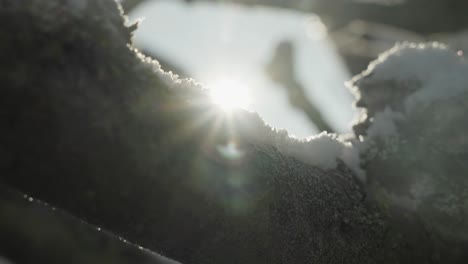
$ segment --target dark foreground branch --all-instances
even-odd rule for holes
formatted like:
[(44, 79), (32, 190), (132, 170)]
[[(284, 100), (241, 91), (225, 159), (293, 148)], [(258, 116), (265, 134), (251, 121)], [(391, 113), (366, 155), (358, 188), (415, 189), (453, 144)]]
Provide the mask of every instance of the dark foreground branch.
[(2, 215), (0, 222), (0, 255), (4, 258), (14, 260), (14, 263), (46, 263), (50, 264), (75, 263), (108, 263), (131, 264), (137, 263), (160, 264), (175, 264), (177, 263), (132, 244), (101, 229), (90, 225), (62, 211), (20, 193), (0, 184), (0, 211)]

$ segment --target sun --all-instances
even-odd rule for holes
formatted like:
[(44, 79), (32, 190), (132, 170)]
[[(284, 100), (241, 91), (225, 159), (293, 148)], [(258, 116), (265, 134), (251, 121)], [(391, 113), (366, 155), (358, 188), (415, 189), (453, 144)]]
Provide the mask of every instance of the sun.
[(224, 110), (229, 111), (236, 108), (240, 108), (244, 109), (248, 108), (251, 102), (251, 98), (249, 94), (249, 91), (247, 86), (237, 81), (233, 80), (229, 80), (225, 79), (217, 82), (210, 86), (210, 94), (212, 99), (214, 103), (218, 105)]

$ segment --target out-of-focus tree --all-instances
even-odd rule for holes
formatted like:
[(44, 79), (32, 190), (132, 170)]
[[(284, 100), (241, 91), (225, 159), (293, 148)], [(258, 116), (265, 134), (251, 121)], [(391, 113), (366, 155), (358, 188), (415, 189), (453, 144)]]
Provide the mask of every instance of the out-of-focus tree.
[(295, 51), (293, 45), (290, 41), (283, 41), (278, 44), (275, 54), (268, 66), (267, 64), (266, 70), (271, 79), (281, 85), (287, 92), (289, 101), (292, 106), (304, 112), (312, 123), (321, 131), (333, 132), (330, 125), (328, 123), (322, 116), (321, 112), (308, 98), (305, 90), (302, 84), (297, 80), (293, 56)]
[[(271, 6), (295, 10), (299, 12), (311, 12), (317, 14), (326, 25), (332, 38), (335, 42), (338, 50), (345, 60), (352, 74), (356, 74), (364, 70), (368, 63), (380, 53), (394, 45), (396, 42), (405, 40), (414, 41), (443, 40), (447, 41), (447, 37), (465, 30), (468, 26), (468, 17), (465, 12), (468, 8), (468, 2), (463, 0), (437, 0), (433, 1), (419, 0), (392, 1), (366, 0), (337, 0), (333, 1), (325, 0), (306, 1), (302, 0), (282, 1), (270, 0), (186, 0), (187, 3), (197, 2), (230, 3), (242, 4), (249, 6)], [(126, 10), (131, 10), (146, 0), (124, 0), (123, 5)], [(445, 38), (441, 39), (441, 33)]]

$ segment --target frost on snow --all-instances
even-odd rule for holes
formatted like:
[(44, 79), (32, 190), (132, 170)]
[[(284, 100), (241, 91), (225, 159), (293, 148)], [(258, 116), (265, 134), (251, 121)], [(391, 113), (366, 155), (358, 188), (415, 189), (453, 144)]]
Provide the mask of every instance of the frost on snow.
[(360, 150), (360, 157), (366, 169), (367, 177), (372, 180), (367, 187), (372, 196), (387, 208), (392, 208), (400, 218), (401, 212), (409, 211), (418, 215), (424, 225), (444, 238), (468, 240), (468, 182), (466, 162), (468, 145), (468, 122), (466, 113), (468, 109), (468, 67), (464, 57), (443, 45), (438, 43), (418, 44), (404, 43), (396, 46), (371, 63), (367, 70), (351, 80), (350, 85), (357, 97), (356, 106), (364, 108), (365, 112), (354, 129), (356, 133), (361, 139), (357, 145)]
[[(264, 123), (260, 116), (255, 113), (243, 113), (241, 118), (238, 118), (235, 125), (237, 132), (245, 139), (250, 140), (254, 143), (264, 143), (275, 147), (284, 154), (292, 156), (305, 163), (313, 165), (327, 170), (336, 168), (340, 159), (343, 162), (356, 173), (362, 175), (362, 171), (359, 167), (359, 158), (358, 154), (352, 147), (351, 143), (343, 140), (337, 135), (324, 133), (301, 140), (290, 137), (286, 131), (272, 128)], [(136, 51), (137, 56), (147, 64), (168, 87), (170, 91), (189, 101), (206, 104), (211, 104), (215, 107), (209, 98), (207, 89), (192, 79), (179, 79), (179, 77), (171, 72), (165, 72), (157, 61), (143, 55)]]
[(353, 147), (351, 143), (344, 140), (335, 134), (330, 134), (323, 132), (315, 136), (312, 136), (304, 140), (287, 137), (287, 136), (273, 142), (278, 149), (285, 154), (292, 156), (305, 163), (310, 164), (325, 169), (335, 169), (338, 164), (337, 160), (340, 160), (346, 164), (358, 177), (363, 178), (364, 174), (360, 167), (360, 161), (358, 153)]
[(403, 120), (404, 118), (403, 114), (397, 112), (393, 112), (390, 108), (386, 107), (384, 111), (376, 113), (371, 126), (367, 129), (367, 137), (374, 139), (381, 137), (389, 137), (397, 135), (397, 128), (395, 122), (399, 120)]
[(357, 98), (356, 107), (364, 107), (365, 111), (354, 128), (357, 135), (362, 135), (372, 139), (383, 137), (396, 136), (398, 130), (396, 124), (424, 112), (429, 107), (440, 101), (445, 101), (468, 92), (468, 66), (464, 57), (460, 56), (454, 51), (439, 43), (416, 44), (412, 43), (401, 43), (384, 53), (377, 59), (370, 64), (367, 70), (353, 78), (348, 84)]
[[(236, 120), (237, 131), (244, 139), (249, 140), (253, 143), (264, 143), (273, 146), (286, 155), (292, 156), (304, 162), (327, 170), (336, 168), (340, 160), (350, 168), (361, 180), (365, 182), (365, 171), (360, 167), (362, 162), (366, 162), (363, 157), (375, 157), (375, 155), (363, 155), (373, 151), (378, 152), (398, 151), (398, 146), (389, 146), (388, 140), (386, 150), (378, 149), (373, 142), (390, 138), (398, 137), (401, 124), (410, 122), (415, 113), (419, 113), (436, 101), (445, 100), (458, 96), (466, 91), (468, 82), (467, 66), (463, 57), (459, 56), (442, 44), (436, 43), (420, 44), (402, 43), (381, 55), (378, 59), (371, 63), (368, 69), (361, 74), (352, 79), (349, 83), (357, 97), (356, 105), (365, 109), (359, 121), (363, 128), (362, 133), (356, 132), (357, 138), (344, 140), (342, 136), (324, 133), (302, 140), (289, 137), (287, 132), (270, 128), (256, 113), (244, 113)], [(158, 62), (138, 54), (167, 85), (171, 90), (189, 101), (195, 101), (210, 104), (210, 100), (206, 90), (198, 83), (191, 79), (179, 79), (177, 75), (163, 71)]]
[(401, 103), (403, 103), (401, 110), (410, 112), (419, 107), (423, 107), (428, 105), (436, 100), (447, 99), (458, 95), (467, 90), (466, 84), (468, 83), (468, 68), (465, 59), (442, 44), (438, 43), (419, 44), (409, 43), (403, 43), (397, 45), (393, 48), (379, 56), (379, 58), (370, 64), (367, 70), (352, 79), (350, 85), (354, 87), (354, 91), (360, 100), (359, 103), (366, 107), (385, 102), (389, 103), (393, 103), (393, 101), (403, 99)]
[[(463, 216), (468, 214), (468, 182), (464, 165), (468, 147), (468, 121), (465, 114), (468, 110), (468, 67), (464, 58), (440, 43), (418, 44), (405, 43), (397, 45), (370, 64), (369, 68), (348, 83), (357, 97), (356, 106), (363, 108), (362, 114), (354, 128), (355, 136), (346, 138), (342, 135), (322, 133), (303, 140), (290, 137), (286, 131), (271, 128), (255, 113), (240, 111), (234, 115), (232, 127), (237, 137), (253, 144), (268, 144), (286, 155), (294, 157), (303, 162), (327, 170), (333, 170), (342, 162), (353, 171), (356, 177), (364, 183), (369, 193), (385, 207), (394, 206), (399, 211), (408, 210), (421, 216), (425, 224), (443, 236), (468, 238), (468, 220)], [(207, 91), (201, 85), (190, 79), (179, 79), (177, 75), (164, 72), (158, 63), (138, 54), (168, 86), (170, 91), (187, 100), (213, 104), (209, 99)]]

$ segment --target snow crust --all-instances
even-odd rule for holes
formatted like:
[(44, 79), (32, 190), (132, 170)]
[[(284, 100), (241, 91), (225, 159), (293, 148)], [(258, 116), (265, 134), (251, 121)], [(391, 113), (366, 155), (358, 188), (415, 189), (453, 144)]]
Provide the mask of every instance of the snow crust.
[(468, 201), (466, 167), (462, 164), (466, 163), (466, 102), (468, 95), (468, 65), (462, 52), (457, 52), (440, 43), (427, 43), (423, 44), (403, 43), (384, 53), (368, 67), (366, 71), (352, 79), (350, 84), (356, 95), (360, 106), (368, 108), (359, 121), (360, 128), (367, 128), (364, 135), (354, 146), (360, 150), (361, 161), (367, 165), (367, 177), (372, 178), (366, 186), (368, 191), (385, 208), (390, 207), (396, 212), (394, 216), (400, 218), (403, 212), (416, 213), (424, 226), (444, 239), (467, 241), (468, 235), (467, 208)]
[(284, 154), (292, 156), (305, 163), (327, 170), (336, 169), (338, 165), (338, 159), (343, 162), (361, 178), (366, 177), (360, 167), (360, 162), (359, 153), (356, 148), (354, 148), (351, 142), (347, 141), (335, 134), (332, 134), (325, 132), (319, 134), (303, 140), (293, 138), (286, 136), (281, 140), (277, 140), (272, 143)]
[[(351, 142), (348, 142), (337, 135), (324, 132), (304, 139), (299, 139), (289, 136), (286, 130), (278, 130), (269, 126), (255, 113), (248, 113), (245, 117), (252, 120), (240, 120), (241, 132), (244, 137), (252, 140), (255, 142), (268, 144), (275, 147), (281, 152), (286, 155), (292, 156), (305, 163), (327, 170), (335, 169), (338, 165), (338, 160), (342, 161), (357, 174), (363, 175), (363, 171), (359, 167), (359, 153), (352, 146)], [(209, 100), (208, 90), (192, 79), (181, 79), (175, 74), (163, 70), (158, 62), (137, 52), (137, 56), (146, 63), (169, 88), (171, 90), (189, 100), (211, 104), (215, 107), (213, 103)]]
[(171, 90), (175, 90), (179, 92), (206, 92), (207, 90), (201, 84), (190, 78), (182, 79), (176, 74), (169, 72), (164, 71), (161, 67), (160, 63), (156, 60), (141, 53), (136, 49), (132, 48), (136, 53), (137, 57), (139, 58), (149, 66), (152, 70)]
[[(367, 118), (365, 110), (357, 123), (361, 123), (366, 121), (370, 122), (364, 142), (360, 144), (360, 152), (368, 152), (371, 146), (370, 141), (375, 140), (386, 140), (399, 136), (397, 123), (405, 120), (413, 116), (415, 112), (423, 112), (435, 102), (446, 100), (456, 97), (468, 92), (468, 65), (465, 58), (445, 45), (437, 42), (430, 43), (401, 43), (379, 56), (375, 61), (371, 62), (367, 70), (353, 78), (348, 84), (358, 100), (367, 93), (371, 93), (373, 89), (381, 89), (376, 92), (384, 95), (388, 98), (388, 102), (378, 102), (386, 107)], [(378, 97), (367, 96), (365, 104), (373, 104), (372, 100), (382, 100)], [(396, 99), (400, 102), (389, 102)], [(400, 107), (393, 107), (397, 103)]]
[(373, 119), (372, 125), (368, 128), (367, 133), (368, 138), (375, 139), (380, 138), (384, 138), (393, 137), (398, 135), (398, 129), (395, 123), (398, 121), (401, 121), (405, 119), (405, 116), (401, 113), (393, 111), (388, 107), (383, 111), (377, 113)]
[[(368, 69), (351, 80), (350, 85), (352, 86), (364, 78), (369, 82), (376, 82), (392, 81), (410, 88), (417, 88), (415, 92), (406, 97), (404, 103), (406, 112), (411, 112), (418, 108), (427, 106), (434, 101), (448, 99), (467, 91), (468, 77), (468, 66), (464, 57), (461, 56), (443, 44), (435, 42), (418, 44), (414, 43), (401, 43), (381, 55), (369, 65)], [(359, 92), (354, 86), (353, 90), (359, 98)], [(413, 85), (408, 85), (408, 83), (419, 84), (420, 88)]]
[[(359, 99), (359, 82), (364, 79), (369, 83), (375, 82), (380, 84), (390, 81), (394, 84), (400, 84), (410, 90), (403, 99), (403, 109), (393, 109), (389, 106), (378, 112), (370, 118), (371, 123), (367, 131), (367, 138), (362, 139), (348, 138), (334, 134), (322, 133), (302, 140), (290, 137), (286, 131), (270, 128), (256, 113), (247, 115), (249, 125), (245, 125), (240, 129), (244, 136), (254, 141), (268, 144), (275, 147), (284, 154), (294, 157), (303, 162), (327, 170), (337, 169), (339, 159), (356, 174), (359, 179), (365, 182), (366, 174), (360, 167), (363, 152), (369, 152), (373, 145), (371, 141), (379, 138), (384, 139), (398, 136), (398, 127), (396, 123), (406, 119), (415, 109), (419, 110), (435, 101), (447, 99), (457, 96), (466, 91), (468, 87), (468, 67), (465, 59), (442, 44), (438, 43), (415, 44), (411, 43), (401, 43), (378, 57), (375, 61), (371, 63), (366, 71), (352, 79), (349, 84)], [(210, 101), (207, 90), (193, 79), (179, 79), (177, 75), (164, 71), (157, 61), (140, 54), (138, 56), (149, 65), (152, 69), (168, 86), (171, 90), (182, 95), (189, 100), (197, 99), (209, 104)], [(364, 111), (362, 119), (367, 119)], [(393, 89), (390, 85), (384, 89)]]
[[(242, 139), (254, 144), (265, 144), (272, 146), (285, 155), (293, 157), (307, 164), (326, 170), (336, 169), (341, 162), (355, 173), (350, 177), (356, 177), (383, 208), (395, 208), (396, 217), (401, 217), (401, 212), (412, 212), (418, 214), (424, 223), (440, 235), (446, 237), (466, 240), (468, 236), (468, 225), (466, 225), (466, 182), (462, 170), (459, 175), (454, 175), (450, 168), (454, 163), (437, 157), (448, 157), (447, 152), (433, 153), (434, 140), (445, 134), (430, 133), (427, 122), (436, 122), (429, 117), (434, 113), (442, 112), (442, 118), (452, 118), (451, 109), (446, 113), (439, 107), (449, 105), (454, 97), (468, 97), (468, 67), (464, 57), (439, 43), (428, 43), (424, 44), (402, 43), (379, 56), (363, 73), (352, 79), (349, 84), (365, 108), (359, 120), (366, 132), (357, 137), (323, 133), (302, 140), (288, 136), (287, 131), (275, 129), (267, 125), (258, 114), (243, 111), (233, 123)], [(204, 98), (203, 102), (210, 104), (208, 93), (200, 84), (190, 79), (179, 79), (177, 75), (163, 71), (157, 62), (140, 55), (157, 75), (167, 84), (170, 90), (189, 100)], [(463, 134), (463, 124), (443, 126), (440, 131), (455, 130)], [(367, 166), (367, 172), (361, 168), (361, 164), (372, 165), (373, 161), (376, 166)], [(464, 140), (454, 140), (465, 149)], [(453, 111), (464, 111), (461, 105)], [(422, 116), (429, 120), (418, 120)], [(421, 132), (426, 138), (418, 137)], [(433, 164), (425, 164), (426, 159)], [(447, 139), (439, 139), (446, 143)]]

